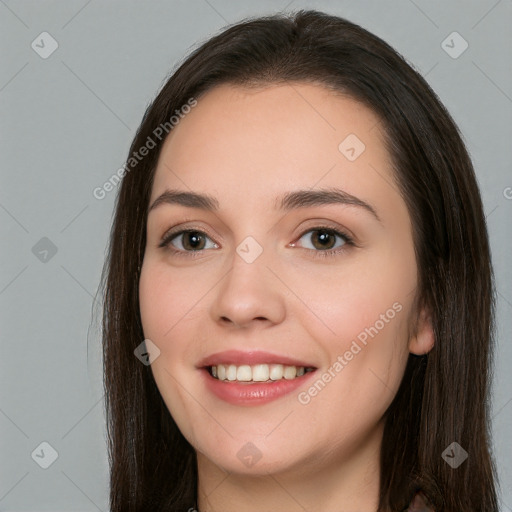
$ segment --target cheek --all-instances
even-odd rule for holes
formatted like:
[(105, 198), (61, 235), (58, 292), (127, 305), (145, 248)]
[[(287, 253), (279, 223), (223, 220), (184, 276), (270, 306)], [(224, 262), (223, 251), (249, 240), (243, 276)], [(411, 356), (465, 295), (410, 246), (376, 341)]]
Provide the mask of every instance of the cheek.
[(321, 275), (309, 274), (306, 281), (302, 275), (303, 288), (302, 295), (308, 297), (307, 305), (309, 311), (301, 318), (312, 339), (317, 339), (327, 352), (332, 375), (325, 375), (326, 379), (331, 379), (325, 396), (331, 403), (350, 404), (352, 409), (364, 415), (364, 409), (378, 401), (376, 413), (383, 412), (395, 395), (404, 372), (408, 356), (408, 326), (416, 283), (416, 274), (413, 253), (405, 251), (401, 256), (391, 252), (379, 251), (379, 257), (359, 257), (336, 271), (336, 276), (328, 286), (320, 287)]
[(149, 263), (145, 261), (141, 271), (139, 286), (139, 300), (141, 319), (145, 336), (149, 338), (153, 337), (162, 341), (175, 337), (174, 333), (179, 330), (190, 321), (201, 307), (199, 300), (204, 293), (201, 285), (202, 279), (197, 279), (197, 275), (189, 276), (181, 272), (170, 272), (166, 266), (150, 260)]
[[(318, 377), (322, 382), (315, 381), (301, 396), (301, 404), (307, 403), (306, 408), (313, 415), (319, 413), (330, 419), (320, 426), (326, 436), (336, 442), (341, 440), (338, 433), (343, 432), (345, 438), (355, 438), (378, 423), (396, 395), (404, 372), (408, 356), (407, 343), (407, 309), (400, 300), (392, 301), (397, 296), (390, 296), (389, 301), (382, 297), (372, 297), (372, 301), (353, 296), (349, 306), (341, 307), (325, 320), (333, 327), (336, 334), (323, 337), (321, 341), (329, 357), (328, 367)], [(318, 425), (310, 425), (306, 423), (303, 428), (311, 435), (317, 435)]]
[(144, 337), (156, 344), (160, 351), (159, 357), (152, 363), (151, 367), (157, 384), (164, 398), (175, 394), (176, 383), (172, 377), (181, 378), (183, 372), (188, 369), (183, 362), (191, 363), (194, 359), (187, 354), (191, 349), (190, 336), (187, 332), (198, 314), (204, 314), (193, 286), (189, 286), (180, 278), (179, 273), (170, 273), (157, 264), (146, 264), (142, 267), (139, 288), (139, 297), (140, 311)]
[(139, 300), (142, 325), (145, 338), (152, 340), (158, 347), (161, 352), (151, 365), (151, 370), (156, 384), (170, 414), (183, 432), (192, 433), (194, 429), (190, 419), (195, 417), (198, 413), (190, 410), (193, 405), (185, 383), (190, 374), (193, 358), (189, 353), (191, 349), (190, 336), (187, 332), (197, 315), (205, 315), (198, 302), (200, 295), (196, 288), (187, 284), (187, 280), (180, 278), (179, 273), (173, 273), (171, 278), (169, 270), (146, 260), (141, 270), (139, 285)]
[[(397, 338), (406, 338), (406, 321), (409, 307), (414, 297), (416, 288), (416, 272), (413, 253), (401, 256), (395, 252), (380, 250), (370, 254), (358, 254), (346, 260), (344, 264), (333, 268), (328, 272), (323, 268), (297, 269), (294, 275), (289, 276), (289, 281), (294, 283), (294, 288), (298, 296), (304, 297), (305, 315), (297, 315), (299, 323), (306, 321), (314, 338), (326, 335), (331, 339), (329, 344), (343, 351), (347, 342), (360, 336), (361, 342), (369, 335), (367, 330), (389, 331), (400, 323), (400, 328), (397, 332)], [(399, 331), (403, 336), (398, 336)]]

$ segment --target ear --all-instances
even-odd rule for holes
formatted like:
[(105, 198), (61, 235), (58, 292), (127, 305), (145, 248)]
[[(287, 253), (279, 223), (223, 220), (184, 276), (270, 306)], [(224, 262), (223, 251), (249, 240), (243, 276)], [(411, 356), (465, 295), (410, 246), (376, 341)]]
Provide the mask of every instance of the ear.
[(433, 348), (435, 341), (432, 324), (432, 320), (430, 312), (428, 308), (424, 307), (421, 310), (417, 319), (414, 333), (409, 340), (409, 351), (416, 355), (423, 355), (428, 353)]

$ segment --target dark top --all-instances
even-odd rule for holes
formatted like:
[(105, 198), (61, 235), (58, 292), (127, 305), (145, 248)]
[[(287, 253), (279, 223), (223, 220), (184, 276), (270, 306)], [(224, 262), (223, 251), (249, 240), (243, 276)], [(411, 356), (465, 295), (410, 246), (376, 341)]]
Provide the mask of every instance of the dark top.
[(428, 501), (425, 496), (422, 492), (417, 492), (414, 497), (409, 506), (404, 512), (435, 512)]

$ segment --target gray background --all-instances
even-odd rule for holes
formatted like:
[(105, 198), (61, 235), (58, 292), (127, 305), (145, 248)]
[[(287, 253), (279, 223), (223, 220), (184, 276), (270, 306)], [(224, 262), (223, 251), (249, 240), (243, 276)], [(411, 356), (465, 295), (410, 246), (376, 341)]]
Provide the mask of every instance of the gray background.
[[(477, 170), (489, 226), (498, 291), (497, 348), (493, 398), (493, 440), (501, 483), (501, 511), (512, 511), (512, 448), (508, 434), (512, 422), (511, 345), (512, 290), (510, 265), (511, 239), (509, 226), (512, 209), (512, 117), (511, 0), (451, 1), (402, 0), (396, 1), (261, 1), (257, 6), (247, 1), (209, 0), (177, 1), (26, 1), (0, 0), (1, 68), (0, 74), (1, 140), (0, 236), (2, 240), (0, 290), (2, 356), (0, 360), (0, 511), (82, 511), (107, 510), (108, 485), (99, 324), (92, 314), (109, 232), (116, 190), (100, 201), (91, 194), (122, 165), (143, 112), (175, 64), (195, 45), (242, 17), (310, 7), (340, 15), (362, 25), (394, 46), (427, 79), (459, 124)], [(30, 45), (45, 30), (59, 43), (56, 51), (44, 60)], [(441, 44), (455, 30), (470, 44), (465, 52), (453, 59)], [(47, 470), (39, 466), (51, 453), (41, 442), (48, 442), (59, 456)], [(454, 38), (451, 51), (458, 52), (463, 41)]]

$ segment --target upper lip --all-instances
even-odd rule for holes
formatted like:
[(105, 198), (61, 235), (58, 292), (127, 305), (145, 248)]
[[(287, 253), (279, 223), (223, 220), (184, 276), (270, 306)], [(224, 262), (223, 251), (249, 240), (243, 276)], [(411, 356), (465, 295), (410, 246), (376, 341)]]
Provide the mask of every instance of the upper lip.
[(249, 350), (245, 351), (235, 350), (226, 350), (228, 351), (219, 352), (212, 354), (202, 359), (198, 364), (198, 368), (202, 368), (206, 367), (215, 366), (219, 364), (232, 364), (238, 366), (242, 365), (271, 364), (281, 364), (291, 366), (310, 368), (316, 368), (311, 364), (288, 356), (257, 350)]

